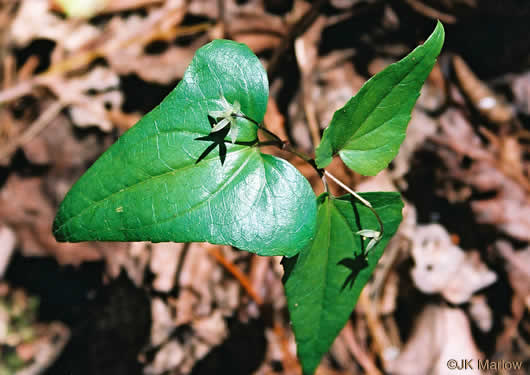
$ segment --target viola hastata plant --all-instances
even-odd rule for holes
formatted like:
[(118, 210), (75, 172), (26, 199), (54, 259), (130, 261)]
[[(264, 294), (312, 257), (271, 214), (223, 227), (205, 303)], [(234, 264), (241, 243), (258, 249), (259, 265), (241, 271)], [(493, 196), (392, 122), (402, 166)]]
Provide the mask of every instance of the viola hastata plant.
[[(362, 289), (369, 279), (388, 242), (400, 224), (403, 204), (397, 192), (356, 193), (324, 169), (337, 154), (350, 169), (364, 175), (374, 175), (383, 170), (397, 154), (421, 88), (443, 46), (444, 30), (439, 22), (428, 40), (405, 57), (368, 80), (359, 92), (334, 114), (313, 159), (296, 151), (261, 125), (268, 100), (268, 80), (263, 66), (247, 46), (226, 40), (216, 40), (199, 49), (180, 83), (156, 108), (146, 115), (99, 158), (69, 191), (59, 209), (52, 231), (59, 241), (100, 241), (204, 242), (227, 245), (265, 256), (284, 255), (284, 283), (299, 357), (305, 375), (312, 374), (351, 314)], [(295, 153), (312, 165), (321, 177), (344, 187), (350, 194), (339, 197), (326, 193), (316, 197), (308, 181), (286, 160), (260, 152), (260, 146), (272, 144)], [(258, 130), (271, 139), (263, 143), (258, 140)]]

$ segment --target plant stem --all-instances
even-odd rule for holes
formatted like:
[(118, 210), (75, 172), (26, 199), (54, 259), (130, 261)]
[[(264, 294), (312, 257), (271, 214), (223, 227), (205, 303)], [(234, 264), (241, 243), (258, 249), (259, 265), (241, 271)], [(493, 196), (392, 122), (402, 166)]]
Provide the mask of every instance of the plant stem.
[(243, 114), (232, 113), (232, 116), (236, 117), (243, 118), (253, 123), (262, 131), (273, 139), (272, 145), (274, 145), (283, 150), (285, 150), (299, 157), (311, 165), (319, 175), (321, 178), (324, 173), (322, 169), (318, 168), (313, 158), (299, 151), (292, 147), (289, 143), (284, 141), (278, 136), (253, 119)]
[(325, 169), (324, 174), (345, 190), (351, 194), (357, 199), (364, 205), (372, 211), (376, 218), (378, 222), (380, 229), (380, 234), (379, 238), (382, 238), (384, 231), (384, 227), (381, 219), (376, 210), (372, 207), (371, 203), (362, 197), (337, 178), (330, 173), (330, 172)]
[(317, 172), (323, 181), (325, 191), (328, 192), (329, 190), (326, 178), (326, 175), (328, 177), (358, 200), (364, 205), (372, 211), (378, 222), (380, 229), (379, 239), (382, 238), (384, 231), (384, 226), (382, 221), (376, 210), (372, 206), (370, 202), (365, 199), (349, 187), (328, 171), (320, 168), (316, 164), (315, 160), (309, 156), (297, 150), (274, 133), (267, 129), (261, 124), (244, 114), (238, 113), (233, 113), (232, 116), (236, 117), (243, 118), (253, 123), (261, 130), (270, 137), (272, 138), (272, 142), (264, 142), (260, 145), (273, 145), (283, 150), (285, 150), (299, 157), (310, 164)]

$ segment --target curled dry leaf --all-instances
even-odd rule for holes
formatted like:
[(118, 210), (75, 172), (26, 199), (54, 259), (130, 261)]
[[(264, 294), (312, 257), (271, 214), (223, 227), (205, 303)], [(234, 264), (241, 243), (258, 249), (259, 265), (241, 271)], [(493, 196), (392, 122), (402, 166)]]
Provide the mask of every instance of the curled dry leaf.
[(247, 44), (255, 53), (259, 53), (268, 50), (276, 48), (281, 43), (282, 39), (287, 33), (288, 26), (281, 17), (270, 14), (265, 12), (261, 9), (255, 7), (254, 9), (242, 10), (230, 12), (226, 15), (227, 29), (232, 39), (241, 43)]
[(190, 63), (195, 53), (195, 49), (172, 46), (165, 51), (159, 54), (142, 54), (133, 57), (128, 55), (126, 50), (117, 52), (109, 56), (109, 61), (114, 71), (123, 75), (134, 73), (145, 81), (161, 84), (169, 84), (182, 77), (187, 67)]
[(108, 132), (112, 130), (113, 125), (109, 118), (109, 110), (113, 109), (120, 108), (123, 101), (123, 95), (119, 90), (119, 77), (115, 72), (107, 68), (97, 67), (83, 75), (75, 78), (63, 79), (58, 78), (49, 83), (51, 88), (58, 97), (64, 102), (71, 103), (70, 112), (74, 124), (80, 127), (97, 126), (103, 131)]
[[(391, 373), (397, 375), (422, 375), (426, 374), (437, 375), (443, 375), (448, 374), (447, 362), (451, 359), (481, 359), (482, 355), (474, 343), (469, 322), (465, 314), (459, 309), (435, 306), (427, 306), (417, 319), (411, 336), (402, 351), (397, 358), (389, 363), (387, 370)], [(482, 374), (476, 365), (474, 369), (467, 369), (460, 372), (456, 370), (449, 373)]]
[[(498, 192), (493, 198), (472, 201), (471, 205), (479, 222), (495, 225), (502, 231), (522, 241), (530, 241), (530, 203), (528, 186), (528, 177), (523, 173), (525, 168), (521, 149), (518, 143), (510, 137), (500, 140), (486, 132), (492, 143), (488, 149), (466, 119), (457, 110), (450, 110), (443, 114), (440, 119), (441, 136), (431, 136), (437, 142), (445, 145), (457, 153), (440, 148), (438, 152), (448, 166), (449, 173), (454, 177), (468, 184), (481, 192)], [(471, 158), (473, 162), (469, 168), (463, 169), (461, 164), (464, 156)]]
[(463, 59), (456, 54), (453, 58), (453, 64), (457, 78), (463, 91), (469, 98), (479, 112), (491, 121), (498, 124), (502, 124), (510, 121), (513, 117), (513, 110), (505, 102), (502, 98), (497, 95), (484, 83), (476, 76)]
[(106, 25), (105, 34), (109, 36), (100, 47), (110, 66), (116, 73), (121, 74), (135, 73), (144, 80), (167, 84), (181, 77), (199, 45), (186, 48), (171, 46), (164, 52), (158, 55), (148, 55), (145, 51), (146, 44), (154, 40), (164, 40), (173, 38), (178, 32), (175, 27), (184, 17), (187, 3), (182, 0), (172, 0), (166, 2), (163, 6), (148, 13), (147, 18), (134, 15), (125, 18), (115, 17)]
[(450, 302), (456, 304), (463, 303), (469, 300), (473, 293), (495, 282), (497, 278), (495, 273), (491, 271), (481, 262), (479, 254), (475, 252), (464, 253), (462, 249), (452, 243), (450, 236), (444, 228), (438, 224), (418, 225), (412, 237), (412, 254), (415, 264), (411, 274), (416, 287), (425, 293), (440, 293)]

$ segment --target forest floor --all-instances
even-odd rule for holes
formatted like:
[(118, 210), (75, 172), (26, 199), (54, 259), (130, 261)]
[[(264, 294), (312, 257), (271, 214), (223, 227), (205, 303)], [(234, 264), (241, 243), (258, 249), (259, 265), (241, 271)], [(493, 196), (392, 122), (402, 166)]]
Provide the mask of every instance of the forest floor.
[[(498, 373), (523, 374), (530, 370), (530, 32), (530, 5), (522, 1), (468, 0), (331, 0), (327, 1), (277, 0), (93, 0), (85, 17), (68, 17), (59, 2), (50, 0), (2, 0), (0, 7), (0, 374), (86, 375), (184, 374), (301, 375), (283, 289), (281, 259), (261, 257), (227, 247), (200, 243), (57, 243), (50, 231), (57, 207), (70, 187), (115, 140), (162, 100), (181, 79), (197, 48), (214, 39), (226, 38), (247, 44), (258, 56), (269, 74), (270, 96), (264, 124), (300, 150), (311, 154), (335, 111), (359, 90), (366, 80), (422, 43), (440, 18), (446, 29), (446, 44), (420, 95), (399, 154), (388, 169), (373, 177), (361, 177), (334, 160), (329, 169), (357, 191), (399, 191), (406, 202), (403, 221), (348, 322), (319, 367), (317, 375), (394, 374), (449, 374), (445, 358), (523, 361), (525, 368)], [(323, 191), (317, 175), (300, 160), (274, 150), (266, 150), (289, 159), (310, 180), (317, 194)]]

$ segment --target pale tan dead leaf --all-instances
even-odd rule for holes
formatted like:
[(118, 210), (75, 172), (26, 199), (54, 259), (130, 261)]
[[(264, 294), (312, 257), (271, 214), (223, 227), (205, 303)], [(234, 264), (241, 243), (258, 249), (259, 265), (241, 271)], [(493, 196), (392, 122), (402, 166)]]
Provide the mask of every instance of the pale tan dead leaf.
[(0, 281), (3, 277), (3, 275), (9, 264), (12, 255), (15, 248), (16, 240), (16, 236), (13, 230), (7, 226), (0, 223)]
[[(27, 158), (34, 163), (41, 164), (53, 164), (54, 172), (46, 178), (46, 184), (50, 192), (55, 192), (61, 182), (57, 181), (60, 176), (65, 179), (69, 189), (70, 186), (79, 175), (72, 173), (75, 170), (80, 172), (86, 169), (85, 163), (98, 157), (104, 150), (106, 145), (98, 141), (96, 134), (89, 134), (82, 138), (76, 137), (71, 122), (66, 114), (60, 114), (41, 132), (30, 141), (22, 147)], [(61, 194), (56, 197), (58, 200), (63, 198), (65, 194)]]
[(153, 362), (148, 365), (144, 368), (144, 374), (149, 375), (158, 375), (166, 373), (170, 370), (174, 370), (176, 368), (181, 364), (184, 359), (186, 354), (183, 349), (181, 344), (175, 339), (173, 339), (164, 344), (160, 350), (156, 354)]
[(213, 291), (214, 297), (218, 304), (217, 309), (221, 312), (223, 316), (231, 316), (240, 304), (240, 300), (241, 288), (239, 283), (235, 280), (227, 280), (222, 283), (215, 286)]
[(119, 89), (119, 78), (116, 72), (106, 68), (98, 66), (84, 75), (73, 78), (65, 79), (58, 78), (50, 82), (49, 85), (53, 92), (63, 101), (71, 104), (69, 109), (74, 124), (80, 127), (97, 126), (103, 131), (108, 132), (113, 129), (113, 125), (109, 118), (109, 111), (113, 109), (120, 108), (123, 101), (123, 95)]
[(239, 10), (235, 9), (226, 15), (227, 20), (226, 27), (231, 38), (236, 41), (247, 44), (256, 54), (268, 49), (273, 49), (277, 47), (288, 32), (288, 26), (282, 17), (265, 12), (257, 7), (252, 8), (248, 7)]
[(319, 58), (317, 71), (319, 88), (312, 91), (312, 99), (315, 104), (319, 123), (322, 129), (326, 128), (329, 124), (336, 110), (343, 107), (360, 89), (366, 80), (355, 69), (351, 61), (352, 51), (333, 52), (328, 55)]
[[(399, 150), (399, 153), (393, 161), (393, 167), (389, 172), (393, 179), (403, 179), (403, 178), (409, 170), (414, 152), (420, 148), (430, 136), (432, 136), (437, 130), (437, 124), (430, 116), (426, 115), (423, 111), (415, 109), (413, 110), (411, 120), (407, 128), (406, 137)], [(406, 190), (407, 186), (405, 181), (401, 181), (400, 185), (403, 190)]]
[(498, 124), (506, 123), (512, 119), (514, 115), (512, 108), (506, 103), (504, 99), (495, 93), (483, 82), (478, 78), (464, 60), (459, 55), (454, 55), (452, 60), (454, 69), (462, 90), (469, 98), (471, 102), (480, 113), (491, 121)]
[(518, 110), (520, 112), (527, 115), (530, 115), (530, 71), (516, 77), (512, 84), (512, 90), (514, 97), (514, 103)]
[(197, 319), (193, 321), (191, 325), (194, 330), (196, 335), (202, 339), (211, 346), (214, 346), (219, 344), (227, 337), (228, 331), (226, 323), (220, 311), (216, 309), (213, 314), (207, 317)]
[(138, 262), (133, 254), (138, 254), (138, 249), (145, 249), (148, 255), (147, 244), (142, 242), (124, 243), (119, 243), (115, 242), (104, 248), (101, 250), (106, 261), (106, 274), (111, 278), (117, 278), (124, 269), (131, 280), (138, 286), (142, 283), (145, 268), (146, 267), (138, 264), (143, 262)]
[(190, 63), (195, 53), (195, 49), (173, 46), (161, 53), (153, 55), (137, 53), (132, 53), (127, 49), (118, 51), (108, 56), (108, 60), (113, 70), (117, 73), (124, 75), (135, 73), (142, 79), (149, 82), (153, 82), (161, 84), (168, 84), (182, 77), (187, 67)]
[(41, 256), (52, 255), (62, 264), (79, 264), (84, 261), (92, 261), (102, 259), (101, 247), (105, 244), (87, 243), (59, 243), (55, 240), (51, 231), (55, 210), (43, 193), (43, 181), (41, 177), (22, 178), (13, 174), (8, 179), (6, 184), (0, 192), (0, 221), (6, 223), (16, 232), (20, 245), (21, 252), (27, 256)]
[(49, 0), (33, 0), (22, 2), (13, 22), (10, 29), (10, 36), (12, 41), (18, 46), (25, 46), (35, 39), (48, 39), (57, 42), (60, 46), (68, 51), (73, 51), (78, 49), (101, 34), (101, 30), (94, 26), (88, 23), (79, 23), (72, 20), (67, 20), (58, 16), (51, 11)]
[(485, 332), (489, 332), (493, 326), (493, 313), (491, 308), (487, 302), (486, 296), (482, 295), (476, 295), (471, 297), (470, 301), (469, 314), (481, 331)]
[[(390, 361), (387, 369), (391, 374), (402, 375), (414, 375), (481, 374), (476, 365), (477, 359), (481, 359), (482, 355), (474, 343), (469, 322), (465, 314), (459, 309), (435, 306), (427, 306), (417, 319), (411, 336), (399, 356), (394, 361)], [(450, 359), (460, 360), (467, 359), (474, 359), (474, 369), (458, 370), (449, 370), (447, 364)]]
[(213, 297), (211, 287), (222, 279), (222, 270), (217, 265), (202, 244), (196, 243), (190, 244), (180, 273), (179, 284), (182, 288), (189, 288), (199, 295), (199, 302), (195, 309), (196, 316), (207, 316), (211, 314)]
[(150, 341), (152, 346), (158, 346), (167, 340), (176, 326), (172, 315), (171, 308), (167, 305), (159, 298), (153, 298), (151, 301), (151, 317), (152, 321)]
[(181, 243), (161, 243), (157, 244), (152, 244), (151, 249), (152, 247), (150, 262), (150, 269), (155, 275), (155, 280), (153, 280), (153, 288), (158, 291), (163, 292), (169, 292), (174, 286), (176, 273), (180, 258), (185, 245)]
[[(530, 241), (530, 203), (527, 178), (523, 173), (525, 168), (522, 164), (521, 149), (519, 144), (509, 137), (503, 140), (495, 138), (492, 134), (485, 132), (491, 142), (487, 147), (473, 129), (471, 125), (458, 110), (449, 110), (440, 117), (440, 128), (443, 134), (430, 137), (437, 142), (448, 146), (452, 151), (441, 148), (437, 151), (448, 166), (449, 174), (483, 192), (497, 191), (497, 195), (492, 198), (472, 201), (471, 205), (479, 222), (494, 225), (506, 233), (522, 241)], [(474, 160), (469, 168), (463, 169), (461, 164), (465, 155)]]
[(385, 169), (379, 173), (375, 176), (366, 178), (356, 185), (356, 190), (363, 192), (388, 191), (396, 191), (397, 189), (393, 182), (392, 177), (388, 169)]
[(472, 202), (472, 207), (477, 216), (478, 222), (493, 224), (499, 227), (503, 231), (517, 239), (524, 241), (530, 241), (530, 203), (526, 199), (522, 201), (515, 199), (508, 195), (501, 194), (492, 199), (476, 201)]
[(169, 301), (176, 311), (175, 325), (179, 326), (183, 324), (187, 324), (194, 320), (195, 314), (195, 309), (199, 302), (199, 298), (196, 293), (192, 292), (189, 288), (186, 288), (181, 290), (177, 299)]
[(412, 238), (412, 256), (416, 265), (411, 272), (414, 283), (423, 293), (441, 293), (449, 302), (457, 304), (468, 301), (472, 294), (496, 281), (496, 274), (488, 269), (481, 261), (479, 255), (474, 252), (464, 253), (462, 249), (452, 243), (451, 239), (445, 228), (437, 224), (417, 226)]
[(189, 48), (171, 47), (163, 53), (158, 55), (146, 55), (145, 50), (145, 45), (154, 34), (170, 33), (171, 29), (182, 21), (186, 13), (187, 3), (182, 0), (169, 0), (161, 7), (153, 10), (145, 17), (134, 15), (125, 18), (115, 17), (106, 25), (105, 33), (109, 37), (101, 43), (100, 49), (105, 56), (112, 70), (120, 74), (129, 74), (133, 72), (137, 74), (142, 78), (147, 80), (166, 84), (182, 76), (198, 45)]

